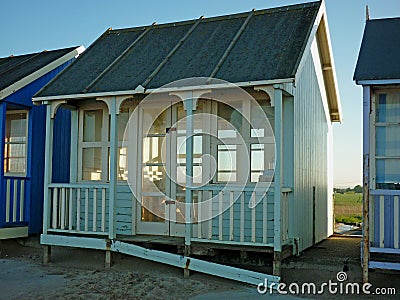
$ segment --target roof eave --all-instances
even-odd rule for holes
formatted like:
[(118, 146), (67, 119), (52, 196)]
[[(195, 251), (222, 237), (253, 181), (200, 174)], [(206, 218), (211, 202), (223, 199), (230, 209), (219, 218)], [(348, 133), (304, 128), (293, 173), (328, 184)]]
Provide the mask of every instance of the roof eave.
[(359, 85), (395, 85), (400, 84), (400, 79), (362, 79), (360, 80), (355, 80), (356, 84)]
[(56, 68), (62, 65), (71, 59), (79, 55), (83, 52), (85, 48), (81, 46), (66, 54), (50, 63), (38, 70), (21, 79), (0, 91), (0, 100), (2, 100), (29, 84)]
[(173, 87), (148, 89), (144, 90), (139, 87), (135, 90), (117, 91), (106, 92), (92, 93), (85, 93), (65, 95), (59, 95), (39, 97), (33, 97), (33, 102), (41, 102), (48, 101), (81, 99), (96, 98), (101, 97), (124, 96), (124, 95), (129, 96), (137, 94), (165, 93), (180, 91), (190, 90), (194, 90), (230, 88), (234, 86), (243, 87), (253, 86), (270, 85), (288, 83), (292, 83), (296, 80), (293, 78), (286, 78), (282, 79), (263, 80), (257, 81), (250, 81), (233, 83), (221, 84), (209, 84), (194, 86)]
[[(295, 77), (297, 82), (308, 55), (307, 51), (310, 49), (315, 37), (318, 38), (317, 33), (322, 37), (319, 41), (325, 52), (328, 59), (323, 64), (330, 67), (323, 68), (324, 81), (326, 85), (326, 92), (328, 101), (329, 111), (331, 122), (342, 122), (342, 111), (340, 98), (338, 89), (334, 59), (333, 59), (331, 42), (328, 25), (326, 18), (326, 11), (325, 2), (321, 0), (321, 5), (307, 40), (302, 57), (295, 71)], [(322, 31), (319, 30), (321, 27)]]

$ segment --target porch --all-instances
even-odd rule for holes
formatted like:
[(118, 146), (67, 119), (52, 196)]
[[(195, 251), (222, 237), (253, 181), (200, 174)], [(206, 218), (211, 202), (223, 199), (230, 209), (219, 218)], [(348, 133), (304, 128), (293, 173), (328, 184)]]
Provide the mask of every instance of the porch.
[(374, 268), (400, 270), (400, 265), (399, 261), (400, 257), (400, 226), (399, 222), (400, 208), (399, 202), (400, 194), (400, 190), (372, 190), (370, 193), (370, 206), (369, 210), (370, 226), (369, 234), (370, 242), (370, 254), (369, 267)]
[[(119, 248), (113, 250), (112, 245), (118, 245), (133, 255), (147, 253), (145, 248), (132, 248), (134, 243), (146, 236), (169, 242), (171, 237), (178, 238), (181, 251), (187, 260), (194, 253), (200, 253), (201, 249), (227, 249), (271, 253), (274, 259), (274, 275), (280, 275), (280, 263), (283, 258), (296, 252), (293, 248), (293, 240), (289, 238), (289, 201), (293, 198), (292, 189), (282, 186), (283, 155), (289, 155), (294, 150), (289, 147), (283, 150), (282, 141), (290, 140), (290, 133), (274, 144), (276, 136), (282, 136), (282, 104), (284, 85), (261, 87), (259, 91), (249, 90), (256, 95), (256, 101), (243, 89), (235, 90), (230, 86), (225, 90), (191, 90), (157, 93), (144, 101), (141, 95), (92, 99), (51, 101), (47, 107), (45, 198), (43, 233), (41, 242), (46, 245), (56, 245), (103, 249), (107, 251), (126, 251)], [(70, 181), (65, 183), (52, 182), (52, 143), (53, 135), (52, 128), (58, 107), (71, 108), (71, 134)], [(289, 178), (292, 165), (285, 166)], [(272, 129), (266, 115), (274, 121)], [(222, 102), (220, 97), (227, 97), (229, 101)], [(292, 119), (286, 122), (284, 126), (290, 126)], [(275, 166), (279, 171), (272, 172)]]

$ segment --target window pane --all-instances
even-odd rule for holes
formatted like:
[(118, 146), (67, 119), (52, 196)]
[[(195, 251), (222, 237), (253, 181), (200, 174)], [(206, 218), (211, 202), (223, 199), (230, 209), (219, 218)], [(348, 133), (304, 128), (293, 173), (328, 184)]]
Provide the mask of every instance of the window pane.
[[(400, 182), (400, 159), (377, 159), (376, 162), (376, 180), (377, 184), (383, 183), (390, 184), (399, 184)], [(391, 187), (386, 187), (389, 188)]]
[(102, 140), (103, 115), (103, 110), (99, 109), (101, 110), (92, 110), (84, 111), (84, 116), (83, 141), (86, 142), (97, 142)]
[(129, 120), (129, 109), (127, 108), (123, 108), (120, 110), (120, 114), (118, 116), (118, 139), (119, 141), (123, 141), (125, 130)]
[[(273, 136), (271, 131), (274, 127), (274, 108), (269, 105), (267, 100), (256, 100), (259, 106), (252, 102), (251, 111), (251, 123), (252, 127), (251, 132), (251, 137), (259, 138)], [(271, 127), (266, 123), (266, 119), (268, 119), (270, 123)]]
[(147, 109), (147, 107), (144, 111), (143, 116), (143, 134), (166, 134), (167, 119), (166, 116), (167, 116), (166, 111), (163, 111), (160, 115), (159, 109)]
[(26, 152), (27, 130), (27, 115), (26, 111), (21, 113), (14, 113), (6, 115), (6, 131), (4, 151), (4, 173), (26, 173)]
[(143, 163), (148, 164), (161, 163), (165, 162), (166, 158), (166, 146), (165, 137), (146, 137), (144, 138), (143, 139)]
[(125, 147), (123, 147), (118, 149), (118, 180), (127, 180), (128, 178), (128, 165), (127, 148)]
[(380, 94), (378, 99), (377, 104), (376, 116), (377, 122), (400, 122), (400, 93), (391, 93), (387, 94)]
[(218, 118), (218, 138), (236, 138), (236, 131), (240, 132), (242, 127), (242, 115), (240, 111), (230, 106), (223, 103), (218, 103), (218, 116), (223, 119)]
[(376, 156), (386, 156), (388, 157), (392, 156), (400, 156), (400, 126), (376, 126)]
[(82, 155), (82, 180), (101, 180), (102, 174), (102, 169), (101, 148), (83, 148)]
[(6, 142), (26, 142), (27, 130), (27, 113), (23, 112), (24, 113), (17, 113), (7, 114), (6, 117)]

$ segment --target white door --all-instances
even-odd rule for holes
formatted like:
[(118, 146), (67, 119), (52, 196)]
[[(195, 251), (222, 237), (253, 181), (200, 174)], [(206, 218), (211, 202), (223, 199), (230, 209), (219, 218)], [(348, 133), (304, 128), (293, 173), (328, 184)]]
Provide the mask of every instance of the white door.
[(139, 149), (142, 149), (138, 156), (139, 159), (140, 173), (138, 185), (140, 204), (137, 211), (137, 234), (171, 235), (169, 236), (184, 236), (184, 215), (185, 209), (181, 203), (185, 203), (185, 196), (184, 189), (178, 184), (181, 183), (181, 175), (178, 183), (177, 171), (179, 173), (178, 159), (179, 161), (177, 137), (182, 134), (177, 127), (182, 125), (177, 125), (178, 115), (183, 118), (184, 114), (183, 105), (179, 102), (169, 107), (160, 114), (160, 105), (147, 103), (140, 105), (139, 124), (140, 124), (139, 137)]

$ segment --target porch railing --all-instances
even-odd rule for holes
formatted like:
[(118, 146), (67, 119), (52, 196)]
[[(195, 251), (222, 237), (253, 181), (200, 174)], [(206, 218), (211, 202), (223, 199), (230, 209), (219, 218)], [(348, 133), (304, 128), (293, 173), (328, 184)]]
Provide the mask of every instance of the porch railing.
[[(266, 245), (273, 246), (274, 232), (274, 193), (272, 188), (267, 191), (267, 186), (262, 186), (258, 187), (250, 186), (243, 187), (231, 186), (211, 185), (194, 189), (194, 201), (193, 212), (194, 224), (192, 234), (192, 241), (204, 241), (224, 243), (258, 245)], [(287, 205), (283, 205), (282, 209), (287, 209)], [(282, 232), (288, 232), (286, 227)], [(283, 202), (287, 201), (287, 196)], [(287, 238), (282, 235), (282, 239)], [(199, 206), (198, 203), (204, 203)]]
[[(372, 248), (371, 249), (372, 252), (391, 252), (400, 254), (400, 222), (399, 218), (400, 214), (400, 190), (371, 190), (370, 213), (370, 239)], [(389, 250), (393, 248), (393, 251)]]
[(4, 176), (5, 196), (5, 216), (4, 220), (6, 224), (15, 224), (27, 222), (25, 214), (26, 200), (26, 183), (28, 178), (24, 177), (20, 177)]
[(48, 231), (56, 231), (86, 234), (97, 234), (104, 235), (108, 234), (108, 210), (109, 188), (108, 184), (53, 184), (49, 184), (50, 194), (50, 214), (51, 216)]

